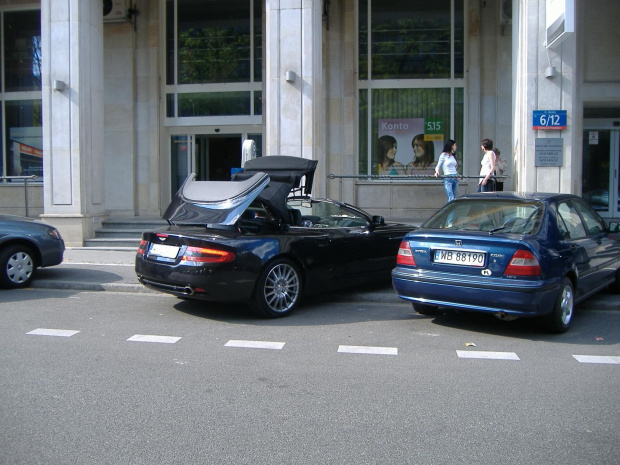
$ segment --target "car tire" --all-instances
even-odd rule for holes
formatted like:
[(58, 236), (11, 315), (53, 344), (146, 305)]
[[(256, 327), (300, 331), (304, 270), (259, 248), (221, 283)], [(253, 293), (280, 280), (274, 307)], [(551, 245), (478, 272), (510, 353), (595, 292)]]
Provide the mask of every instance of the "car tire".
[(22, 288), (28, 286), (32, 279), (36, 266), (32, 250), (26, 246), (18, 245), (14, 245), (8, 247), (0, 253), (0, 286), (8, 289)]
[(413, 303), (412, 305), (415, 312), (419, 313), (418, 314), (430, 316), (435, 315), (438, 313), (438, 306), (426, 304), (417, 303)]
[(302, 283), (301, 274), (298, 267), (291, 260), (285, 259), (277, 259), (267, 265), (258, 278), (252, 308), (257, 312), (262, 315), (273, 318), (277, 318), (287, 316), (291, 314), (297, 305), (301, 297)]
[(568, 330), (572, 322), (574, 314), (574, 291), (572, 281), (565, 277), (562, 282), (559, 293), (552, 312), (546, 317), (546, 324), (548, 329), (555, 333), (562, 333)]

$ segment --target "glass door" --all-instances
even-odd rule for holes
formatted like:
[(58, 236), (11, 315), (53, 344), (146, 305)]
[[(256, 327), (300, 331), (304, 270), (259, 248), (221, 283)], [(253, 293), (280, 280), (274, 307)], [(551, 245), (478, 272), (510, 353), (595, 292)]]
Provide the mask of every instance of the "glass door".
[(233, 173), (242, 166), (242, 145), (244, 140), (251, 139), (255, 141), (256, 147), (256, 157), (261, 156), (262, 148), (262, 135), (254, 133), (235, 133), (231, 134), (175, 134), (170, 136), (171, 172), (171, 194), (176, 193), (190, 173), (196, 173), (196, 180), (230, 180)]
[(187, 177), (192, 171), (192, 162), (191, 164), (193, 149), (193, 136), (188, 134), (171, 135), (171, 168), (170, 172), (171, 178), (171, 193), (172, 195), (178, 191)]
[(610, 121), (588, 122), (584, 122), (583, 146), (582, 196), (602, 217), (617, 218), (620, 214), (620, 181), (619, 177), (620, 163), (620, 128)]

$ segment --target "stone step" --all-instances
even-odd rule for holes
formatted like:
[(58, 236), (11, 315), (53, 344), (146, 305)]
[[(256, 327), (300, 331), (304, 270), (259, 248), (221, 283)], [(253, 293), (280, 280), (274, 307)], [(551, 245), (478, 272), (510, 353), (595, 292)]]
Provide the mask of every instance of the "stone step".
[(140, 243), (140, 238), (96, 238), (88, 239), (84, 240), (84, 247), (103, 248), (112, 249), (125, 248), (129, 248), (137, 250)]
[(102, 228), (95, 230), (95, 237), (84, 241), (84, 247), (103, 248), (128, 248), (137, 249), (143, 232), (157, 230), (166, 227), (168, 222), (160, 218), (151, 218), (129, 217), (127, 218), (112, 218), (106, 221), (102, 222)]
[(127, 228), (109, 229), (111, 228), (104, 228), (95, 230), (96, 238), (135, 238), (139, 240), (143, 232), (158, 229), (158, 228), (133, 229)]
[(116, 219), (113, 219), (102, 222), (102, 229), (131, 229), (129, 230), (138, 229), (144, 231), (157, 229), (168, 226), (168, 222), (162, 219), (145, 218), (143, 219), (135, 218), (127, 219), (120, 218)]

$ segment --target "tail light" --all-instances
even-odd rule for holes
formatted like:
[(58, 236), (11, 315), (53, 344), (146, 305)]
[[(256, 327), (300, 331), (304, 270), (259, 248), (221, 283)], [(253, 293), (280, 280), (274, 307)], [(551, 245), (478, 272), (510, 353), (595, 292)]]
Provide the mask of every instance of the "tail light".
[(219, 263), (230, 262), (234, 260), (236, 256), (234, 252), (217, 249), (188, 246), (183, 254), (182, 261), (186, 261), (200, 263)]
[(416, 266), (416, 264), (408, 241), (402, 241), (399, 248), (397, 255), (396, 260), (397, 265), (401, 265)]
[(140, 243), (138, 248), (137, 253), (141, 255), (145, 255), (148, 244), (148, 242), (143, 239), (142, 239)]
[(539, 261), (533, 253), (527, 250), (517, 250), (510, 261), (504, 272), (504, 275), (517, 276), (541, 276), (541, 269)]

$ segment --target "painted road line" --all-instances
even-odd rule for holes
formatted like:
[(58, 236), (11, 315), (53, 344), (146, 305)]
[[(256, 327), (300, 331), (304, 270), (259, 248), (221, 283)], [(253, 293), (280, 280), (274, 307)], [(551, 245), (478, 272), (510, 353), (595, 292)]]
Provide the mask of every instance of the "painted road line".
[(225, 345), (225, 347), (249, 348), (264, 349), (268, 349), (279, 350), (283, 348), (285, 344), (284, 342), (257, 341), (243, 340), (229, 340)]
[(73, 330), (49, 329), (40, 328), (34, 330), (25, 334), (34, 335), (48, 336), (65, 337), (70, 337), (80, 332), (81, 331)]
[(153, 335), (145, 335), (137, 334), (127, 339), (127, 341), (136, 342), (143, 342), (160, 343), (173, 344), (182, 338), (180, 337), (163, 336)]
[(384, 347), (358, 346), (340, 345), (338, 349), (338, 353), (350, 353), (361, 354), (384, 355), (398, 355), (398, 348)]
[(580, 355), (572, 355), (576, 360), (581, 363), (600, 364), (620, 364), (620, 356), (602, 356)]
[(459, 358), (478, 359), (486, 359), (509, 360), (520, 360), (516, 353), (512, 352), (501, 352), (479, 351), (470, 351), (456, 350), (457, 354)]

